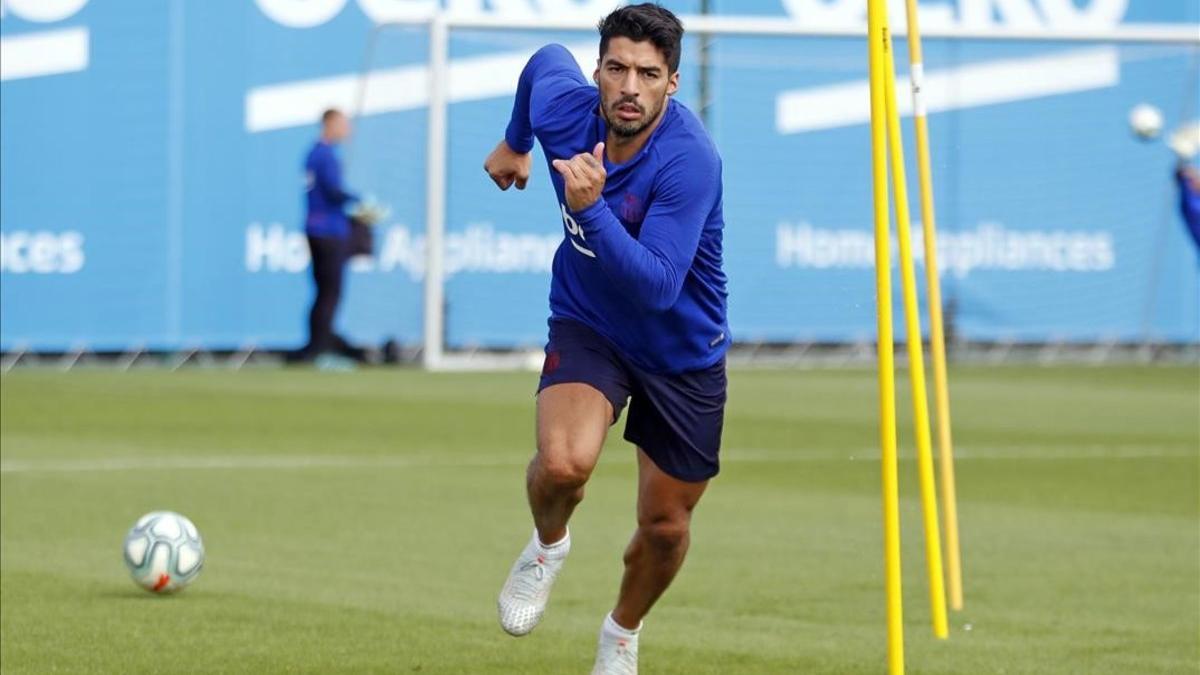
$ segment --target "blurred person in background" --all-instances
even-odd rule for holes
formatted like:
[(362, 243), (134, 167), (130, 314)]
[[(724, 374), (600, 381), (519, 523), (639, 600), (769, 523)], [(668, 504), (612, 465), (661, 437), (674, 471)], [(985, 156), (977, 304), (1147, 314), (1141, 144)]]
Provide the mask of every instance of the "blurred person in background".
[(1177, 166), (1175, 174), (1179, 186), (1180, 196), (1180, 206), (1183, 218), (1199, 254), (1200, 254), (1200, 170), (1182, 159)]
[(1196, 247), (1197, 254), (1200, 254), (1200, 169), (1193, 163), (1200, 152), (1200, 121), (1195, 121), (1178, 128), (1168, 141), (1168, 146), (1176, 153), (1178, 160), (1175, 171), (1175, 176), (1179, 190), (1180, 210), (1186, 226)]
[(305, 160), (306, 204), (305, 230), (310, 251), (315, 293), (309, 315), (309, 338), (306, 346), (294, 354), (292, 360), (300, 362), (316, 361), (318, 366), (349, 366), (348, 359), (363, 360), (363, 350), (353, 347), (334, 331), (334, 321), (341, 297), (345, 268), (351, 252), (351, 223), (346, 211), (347, 206), (360, 200), (345, 189), (342, 182), (342, 170), (336, 147), (350, 136), (352, 130), (349, 118), (340, 110), (328, 109), (321, 116), (321, 135), (309, 152)]

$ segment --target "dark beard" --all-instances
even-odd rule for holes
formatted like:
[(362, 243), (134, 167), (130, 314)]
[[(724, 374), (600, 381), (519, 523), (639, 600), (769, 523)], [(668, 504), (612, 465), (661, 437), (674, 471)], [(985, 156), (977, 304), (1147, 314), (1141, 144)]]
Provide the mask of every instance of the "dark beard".
[[(610, 115), (609, 110), (601, 106), (609, 129), (617, 136), (623, 138), (630, 138), (635, 137), (656, 121), (665, 106), (660, 106), (653, 116), (647, 116), (642, 108), (643, 117), (641, 122), (625, 122)], [(626, 103), (638, 104), (634, 101), (622, 99), (613, 104), (612, 109)]]

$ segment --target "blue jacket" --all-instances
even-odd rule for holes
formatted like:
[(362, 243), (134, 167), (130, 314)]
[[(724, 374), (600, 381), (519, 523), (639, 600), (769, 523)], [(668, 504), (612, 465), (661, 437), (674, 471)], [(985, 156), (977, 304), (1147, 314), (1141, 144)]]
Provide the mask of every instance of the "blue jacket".
[[(721, 360), (731, 339), (726, 314), (727, 280), (722, 268), (723, 215), (720, 156), (698, 118), (682, 104), (670, 99), (659, 124), (637, 155), (620, 166), (605, 160), (607, 179), (601, 199), (577, 213), (567, 208), (562, 177), (551, 166), (550, 174), (558, 199), (556, 210), (563, 222), (565, 238), (555, 254), (550, 295), (551, 317), (577, 320), (609, 339), (637, 366), (653, 373), (675, 373), (705, 368)], [(607, 136), (606, 124), (599, 112), (599, 91), (584, 77), (572, 55), (561, 45), (548, 45), (533, 55), (521, 74), (505, 141), (515, 152), (530, 152), (535, 136), (549, 162), (589, 151)]]
[(305, 163), (307, 213), (305, 221), (306, 234), (321, 237), (344, 238), (349, 237), (349, 222), (344, 210), (346, 203), (357, 201), (357, 197), (343, 189), (340, 164), (339, 160), (331, 145), (318, 140), (308, 154)]
[(1176, 170), (1176, 179), (1179, 184), (1181, 213), (1192, 238), (1197, 247), (1198, 252), (1200, 252), (1200, 192), (1193, 188), (1182, 165)]

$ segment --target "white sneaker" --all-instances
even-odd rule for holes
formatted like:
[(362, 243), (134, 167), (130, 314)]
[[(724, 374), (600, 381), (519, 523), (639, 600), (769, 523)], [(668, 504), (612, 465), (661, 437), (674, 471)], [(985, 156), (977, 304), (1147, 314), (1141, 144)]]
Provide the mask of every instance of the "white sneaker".
[(498, 601), (498, 613), (502, 628), (511, 635), (519, 637), (530, 633), (542, 619), (554, 581), (560, 572), (570, 549), (570, 532), (559, 542), (547, 547), (540, 543), (536, 530), (532, 538), (515, 562), (501, 591)]
[(638, 636), (641, 626), (636, 630), (631, 631), (622, 627), (613, 620), (610, 613), (605, 619), (600, 632), (598, 649), (592, 675), (638, 675)]

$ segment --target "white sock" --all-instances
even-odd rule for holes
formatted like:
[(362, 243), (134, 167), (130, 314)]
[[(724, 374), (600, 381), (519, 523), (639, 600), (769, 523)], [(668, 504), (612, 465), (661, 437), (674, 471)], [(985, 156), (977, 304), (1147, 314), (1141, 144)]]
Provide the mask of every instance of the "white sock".
[(534, 534), (534, 538), (542, 552), (549, 555), (561, 554), (570, 548), (570, 534), (568, 528), (565, 535), (560, 541), (550, 544), (544, 544), (541, 540), (535, 528)]
[(603, 626), (604, 631), (619, 638), (632, 639), (637, 637), (644, 623), (640, 622), (637, 628), (632, 630), (623, 627), (614, 620), (610, 612), (606, 617)]

